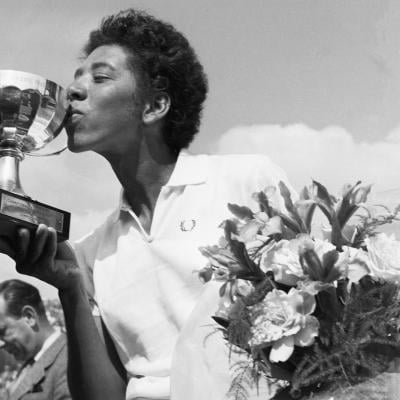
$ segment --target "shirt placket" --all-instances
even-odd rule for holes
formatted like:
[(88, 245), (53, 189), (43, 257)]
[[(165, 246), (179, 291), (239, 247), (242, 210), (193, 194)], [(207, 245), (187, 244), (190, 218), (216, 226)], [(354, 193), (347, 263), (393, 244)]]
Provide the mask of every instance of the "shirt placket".
[(129, 206), (124, 209), (129, 213), (136, 223), (138, 227), (138, 230), (144, 240), (149, 243), (153, 242), (156, 236), (159, 232), (159, 226), (166, 211), (166, 201), (169, 187), (163, 186), (157, 199), (150, 228), (150, 233), (148, 234), (142, 225), (137, 215), (133, 211)]

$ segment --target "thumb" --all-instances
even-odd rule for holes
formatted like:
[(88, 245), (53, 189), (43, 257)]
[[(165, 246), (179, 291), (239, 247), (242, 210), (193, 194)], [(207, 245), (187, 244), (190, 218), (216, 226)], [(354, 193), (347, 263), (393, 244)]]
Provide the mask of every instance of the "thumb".
[(68, 241), (64, 241), (59, 243), (58, 242), (57, 248), (56, 259), (65, 260), (71, 260), (76, 261), (76, 258), (74, 250), (70, 243)]

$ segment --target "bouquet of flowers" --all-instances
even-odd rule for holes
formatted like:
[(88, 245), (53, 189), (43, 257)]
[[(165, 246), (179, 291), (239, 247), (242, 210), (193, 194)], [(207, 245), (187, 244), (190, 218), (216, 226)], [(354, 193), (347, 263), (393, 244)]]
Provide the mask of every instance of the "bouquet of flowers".
[[(298, 200), (294, 202), (287, 187), (281, 182), (278, 186), (286, 208), (285, 214), (273, 206), (270, 200), (273, 188), (254, 194), (259, 210), (232, 204), (227, 205), (234, 217), (222, 223), (224, 234), (218, 245), (200, 248), (209, 261), (208, 266), (200, 272), (200, 277), (206, 281), (213, 278), (222, 281), (219, 306), (214, 318), (233, 352), (240, 349), (248, 354), (248, 363), (233, 365), (235, 373), (231, 388), (237, 399), (246, 397), (246, 384), (257, 382), (262, 376), (283, 380), (286, 398), (307, 398), (310, 394), (344, 385), (356, 385), (388, 370), (400, 353), (399, 331), (400, 317), (400, 244), (394, 237), (378, 232), (378, 228), (397, 219), (399, 208), (392, 211), (382, 206), (367, 208), (365, 203), (371, 187), (358, 184), (346, 186), (339, 198), (332, 196), (322, 184), (313, 181), (312, 185), (303, 189)], [(316, 215), (325, 217), (329, 225), (318, 239), (312, 232)]]

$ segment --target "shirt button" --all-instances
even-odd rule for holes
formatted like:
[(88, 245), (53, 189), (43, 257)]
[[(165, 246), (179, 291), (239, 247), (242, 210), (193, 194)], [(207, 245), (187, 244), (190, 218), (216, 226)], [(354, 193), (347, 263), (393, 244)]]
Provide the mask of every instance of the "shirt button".
[(148, 236), (147, 239), (147, 240), (150, 244), (154, 239), (154, 237), (152, 236)]

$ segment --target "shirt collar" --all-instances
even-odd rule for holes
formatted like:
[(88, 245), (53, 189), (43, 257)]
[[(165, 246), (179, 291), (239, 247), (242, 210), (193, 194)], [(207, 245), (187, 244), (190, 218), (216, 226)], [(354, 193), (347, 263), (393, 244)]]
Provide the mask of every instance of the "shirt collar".
[[(175, 187), (200, 184), (206, 182), (208, 174), (208, 155), (204, 154), (198, 155), (194, 155), (186, 150), (181, 150), (178, 156), (176, 164), (170, 177), (165, 186), (168, 187)], [(120, 194), (118, 209), (114, 216), (114, 221), (118, 219), (119, 215), (119, 211), (129, 211), (131, 208), (127, 201), (122, 187)]]
[(204, 183), (207, 179), (208, 170), (207, 166), (207, 162), (208, 156), (203, 154), (201, 155), (194, 155), (190, 153), (186, 150), (182, 150), (179, 155), (174, 169), (171, 175), (169, 180), (165, 186), (170, 187), (190, 185), (194, 185)]
[(61, 334), (61, 332), (60, 331), (56, 329), (44, 342), (41, 349), (40, 350), (34, 357), (34, 360), (35, 362), (39, 360), (39, 359), (44, 353), (58, 338)]

